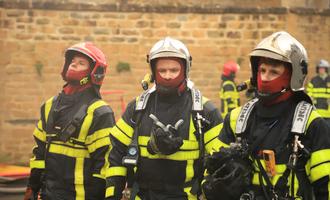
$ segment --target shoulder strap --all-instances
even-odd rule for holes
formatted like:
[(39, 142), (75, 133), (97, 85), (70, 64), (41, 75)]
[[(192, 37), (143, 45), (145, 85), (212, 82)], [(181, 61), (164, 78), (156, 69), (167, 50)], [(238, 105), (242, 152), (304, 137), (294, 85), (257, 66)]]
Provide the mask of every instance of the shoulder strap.
[(153, 93), (156, 89), (155, 84), (154, 86), (146, 91), (145, 91), (140, 95), (136, 101), (136, 104), (135, 111), (139, 111), (144, 110), (146, 106), (151, 93)]
[(255, 105), (255, 104), (258, 100), (258, 98), (255, 98), (249, 101), (242, 107), (237, 119), (235, 132), (237, 136), (238, 135), (244, 132), (246, 128), (248, 119)]
[(203, 110), (203, 106), (202, 97), (203, 99), (201, 92), (197, 89), (193, 87), (194, 88), (190, 88), (192, 96), (192, 103), (193, 103), (192, 107), (192, 111), (201, 111)]
[(53, 114), (55, 106), (56, 107), (58, 103), (58, 95), (57, 95), (52, 98), (51, 102), (49, 101), (47, 101), (47, 102), (45, 106), (45, 107), (50, 105), (51, 107), (48, 109), (50, 110), (46, 109), (45, 110), (45, 121), (46, 125), (45, 129), (47, 133), (51, 133), (52, 128), (54, 124)]
[(293, 133), (299, 134), (303, 134), (305, 131), (308, 121), (310, 115), (313, 109), (313, 105), (305, 101), (302, 101), (298, 103), (296, 107), (293, 119), (291, 131)]
[[(200, 91), (194, 87), (190, 85), (188, 85), (191, 91), (193, 104), (192, 106), (192, 110), (195, 111), (201, 111), (203, 110), (203, 106), (202, 95)], [(136, 111), (140, 111), (145, 109), (149, 98), (151, 93), (153, 93), (156, 89), (154, 85), (153, 87), (146, 91), (141, 94), (136, 101), (136, 105), (135, 109)]]

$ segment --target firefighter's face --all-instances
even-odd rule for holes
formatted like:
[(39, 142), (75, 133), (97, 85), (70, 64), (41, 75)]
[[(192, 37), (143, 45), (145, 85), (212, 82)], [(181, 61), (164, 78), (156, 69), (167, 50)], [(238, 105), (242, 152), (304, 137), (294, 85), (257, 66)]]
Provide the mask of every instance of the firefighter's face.
[(281, 62), (276, 62), (275, 60), (271, 59), (261, 59), (259, 63), (259, 67), (261, 79), (263, 81), (271, 81), (281, 76), (285, 70), (285, 65)]
[(84, 71), (90, 68), (90, 64), (88, 59), (85, 56), (77, 54), (78, 55), (73, 56), (73, 58), (70, 64), (68, 69), (70, 70), (79, 71)]
[(327, 71), (325, 67), (319, 67), (318, 72), (320, 75), (323, 75), (327, 73)]
[(181, 64), (179, 60), (180, 59), (166, 58), (160, 58), (162, 59), (158, 59), (156, 63), (156, 69), (159, 74), (163, 79), (167, 80), (174, 79), (179, 76), (181, 69)]

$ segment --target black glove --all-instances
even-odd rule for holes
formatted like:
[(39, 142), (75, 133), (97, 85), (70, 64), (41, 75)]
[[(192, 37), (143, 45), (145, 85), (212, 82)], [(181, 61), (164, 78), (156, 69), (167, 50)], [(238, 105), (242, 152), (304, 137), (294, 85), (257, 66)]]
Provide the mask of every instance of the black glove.
[(147, 145), (147, 149), (149, 153), (154, 155), (154, 154), (158, 153), (159, 154), (169, 155), (174, 153), (178, 151), (182, 145), (183, 143), (183, 139), (179, 136), (178, 135), (177, 130), (172, 127), (170, 127), (168, 131), (166, 131), (159, 127), (157, 127), (152, 130), (150, 139)]
[(207, 158), (206, 163), (206, 167), (210, 175), (206, 177), (206, 178), (202, 186), (205, 196), (209, 199), (213, 199), (234, 200), (239, 199), (240, 195), (248, 190), (252, 180), (252, 175), (253, 171), (252, 162), (248, 157), (242, 157), (242, 154), (237, 151), (237, 150), (229, 148), (221, 148), (220, 151), (215, 153), (211, 156)]
[[(28, 188), (30, 188), (35, 199), (37, 199), (38, 194), (43, 185), (43, 183), (44, 169), (33, 168), (32, 170), (31, 168), (30, 176), (28, 182)], [(29, 192), (27, 188), (27, 193)]]

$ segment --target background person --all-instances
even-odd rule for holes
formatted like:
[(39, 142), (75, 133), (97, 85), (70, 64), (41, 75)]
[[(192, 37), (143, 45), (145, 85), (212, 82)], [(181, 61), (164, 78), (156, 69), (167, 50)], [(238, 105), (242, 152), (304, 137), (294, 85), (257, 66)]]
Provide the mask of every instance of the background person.
[(312, 97), (313, 101), (318, 113), (323, 117), (330, 123), (330, 79), (329, 74), (328, 76), (330, 66), (327, 60), (321, 59), (318, 63), (316, 67), (316, 69), (317, 75), (311, 79), (307, 86), (307, 93)]
[(240, 98), (239, 93), (237, 90), (235, 80), (236, 75), (240, 68), (238, 64), (233, 61), (229, 61), (225, 63), (223, 67), (223, 71), (221, 77), (222, 83), (221, 83), (219, 95), (221, 104), (220, 108), (221, 116), (224, 118), (226, 114), (236, 107), (240, 106)]

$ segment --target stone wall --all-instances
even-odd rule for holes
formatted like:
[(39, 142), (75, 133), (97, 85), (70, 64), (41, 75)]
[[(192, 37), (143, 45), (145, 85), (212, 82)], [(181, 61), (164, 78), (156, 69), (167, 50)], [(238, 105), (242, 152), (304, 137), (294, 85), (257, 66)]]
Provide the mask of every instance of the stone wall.
[[(310, 62), (310, 71), (313, 75), (315, 62), (321, 58), (330, 59), (330, 19), (329, 0), (316, 1), (236, 0), (217, 1), (213, 0), (201, 1), (190, 0), (186, 1), (157, 1), (135, 0), (130, 1), (98, 0), (91, 3), (81, 0), (0, 0), (0, 45), (1, 49), (0, 60), (0, 89), (1, 93), (0, 98), (0, 162), (20, 163), (27, 164), (33, 144), (32, 134), (35, 121), (39, 118), (39, 106), (51, 96), (57, 94), (63, 84), (60, 74), (63, 63), (63, 53), (66, 48), (75, 43), (83, 41), (92, 41), (104, 51), (107, 57), (109, 65), (108, 73), (103, 86), (102, 90), (119, 90), (125, 94), (104, 95), (105, 99), (110, 103), (119, 119), (121, 113), (120, 98), (123, 98), (126, 103), (141, 92), (140, 82), (144, 75), (149, 69), (146, 60), (146, 54), (155, 42), (165, 36), (171, 36), (185, 42), (189, 49), (193, 58), (193, 62), (190, 77), (206, 96), (219, 105), (218, 94), (221, 69), (224, 62), (231, 59), (240, 63), (241, 71), (237, 78), (241, 81), (248, 79), (250, 74), (248, 53), (263, 38), (275, 31), (284, 30), (289, 32), (304, 44), (309, 54)], [(128, 63), (131, 71), (118, 72), (116, 65), (121, 62)], [(292, 6), (292, 2), (299, 3)]]

